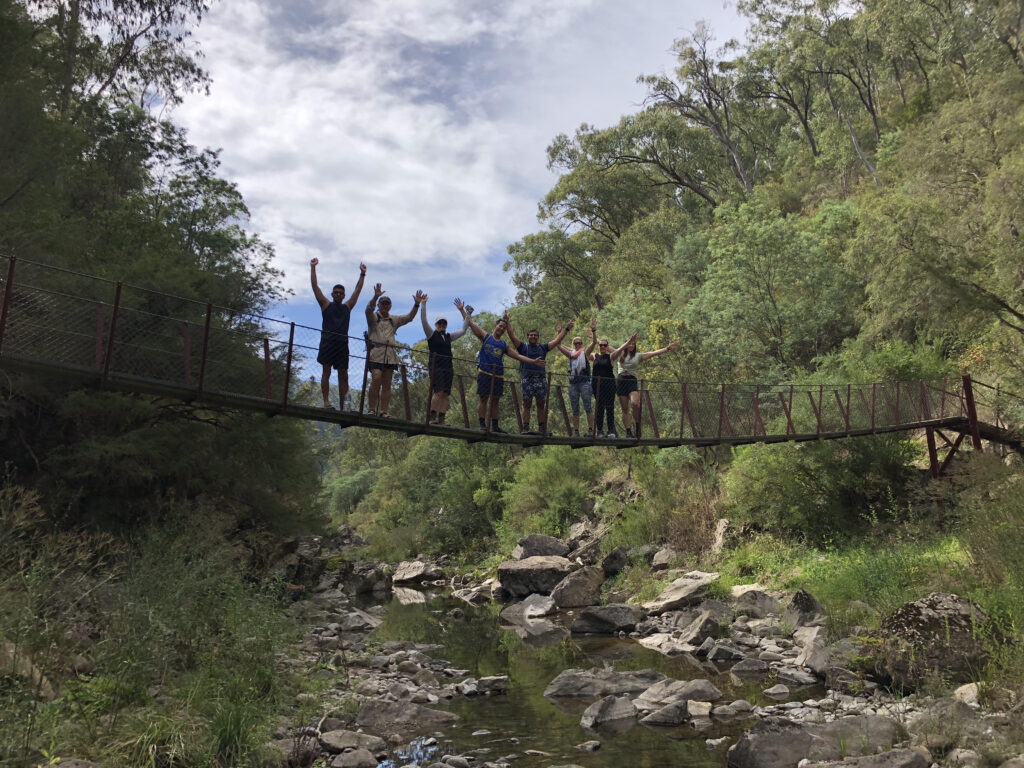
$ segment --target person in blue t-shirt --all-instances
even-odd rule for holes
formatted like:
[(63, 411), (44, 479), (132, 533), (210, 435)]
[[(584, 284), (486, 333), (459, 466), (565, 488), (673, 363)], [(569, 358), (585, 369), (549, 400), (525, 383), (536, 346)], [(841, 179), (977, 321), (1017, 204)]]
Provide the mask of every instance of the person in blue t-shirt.
[(322, 330), (317, 359), (322, 366), (321, 386), (324, 408), (330, 408), (330, 382), (332, 366), (338, 373), (339, 407), (344, 411), (348, 389), (348, 374), (349, 354), (348, 337), (350, 313), (358, 298), (363, 286), (367, 269), (366, 264), (360, 264), (360, 274), (353, 293), (349, 300), (345, 301), (345, 289), (342, 284), (333, 285), (330, 301), (324, 294), (318, 285), (316, 269), (319, 262), (316, 257), (310, 260), (311, 272), (311, 286), (322, 313)]
[(503, 433), (498, 421), (499, 405), (504, 387), (504, 355), (508, 355), (522, 363), (533, 363), (543, 366), (545, 362), (544, 358), (534, 359), (525, 357), (500, 338), (508, 328), (509, 324), (507, 314), (497, 322), (492, 333), (488, 334), (470, 317), (469, 326), (473, 333), (483, 342), (478, 355), (477, 393), (479, 397), (478, 410), (479, 427), (482, 431), (487, 429), (487, 419), (489, 414), (491, 432)]
[[(524, 364), (520, 366), (521, 388), (523, 399), (523, 433), (529, 433), (532, 403), (536, 402), (537, 410), (538, 432), (543, 435), (547, 433), (547, 382), (544, 367), (532, 364)], [(526, 343), (521, 343), (510, 326), (508, 328), (509, 337), (513, 345), (519, 353), (525, 356), (543, 360), (551, 350), (559, 346), (573, 325), (573, 321), (569, 320), (564, 327), (559, 323), (556, 337), (548, 343), (539, 343), (540, 335), (537, 329), (528, 330)]]

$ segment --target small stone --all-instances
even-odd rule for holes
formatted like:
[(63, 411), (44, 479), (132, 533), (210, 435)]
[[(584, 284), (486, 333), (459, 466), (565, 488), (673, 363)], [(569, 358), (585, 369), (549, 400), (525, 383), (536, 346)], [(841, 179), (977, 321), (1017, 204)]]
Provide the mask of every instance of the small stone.
[(791, 690), (785, 685), (780, 683), (765, 690), (763, 692), (766, 696), (777, 699), (783, 699), (789, 696)]
[(576, 749), (583, 751), (589, 752), (593, 752), (598, 750), (601, 746), (601, 742), (597, 740), (590, 740), (576, 745)]

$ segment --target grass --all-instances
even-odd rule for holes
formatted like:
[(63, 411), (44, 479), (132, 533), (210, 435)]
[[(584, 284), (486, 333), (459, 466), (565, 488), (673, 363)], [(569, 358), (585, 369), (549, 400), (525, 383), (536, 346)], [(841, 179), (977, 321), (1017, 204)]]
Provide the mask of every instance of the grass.
[[(111, 768), (174, 766), (178, 768), (258, 765), (273, 722), (294, 699), (276, 670), (276, 657), (299, 633), (284, 613), (272, 585), (262, 585), (237, 561), (235, 551), (209, 513), (180, 508), (169, 522), (142, 530), (134, 541), (114, 549), (107, 539), (51, 531), (35, 495), (7, 485), (0, 493), (0, 639), (52, 681), (56, 695), (45, 699), (26, 677), (0, 670), (0, 767), (48, 762), (45, 755), (93, 759)], [(88, 675), (68, 677), (69, 660), (82, 653), (89, 654), (94, 670)], [(83, 636), (80, 627), (89, 627), (89, 638)]]

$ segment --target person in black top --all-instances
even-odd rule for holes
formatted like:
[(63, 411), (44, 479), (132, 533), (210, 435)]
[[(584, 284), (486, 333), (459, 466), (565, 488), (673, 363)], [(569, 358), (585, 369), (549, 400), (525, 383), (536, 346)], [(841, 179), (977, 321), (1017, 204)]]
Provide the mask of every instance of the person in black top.
[(346, 292), (342, 284), (333, 285), (330, 301), (318, 286), (316, 268), (319, 262), (316, 257), (310, 260), (312, 289), (322, 312), (322, 330), (317, 359), (322, 366), (321, 388), (324, 408), (330, 408), (330, 379), (332, 366), (338, 373), (339, 407), (343, 409), (348, 389), (348, 363), (349, 357), (348, 336), (350, 313), (358, 298), (363, 286), (367, 268), (365, 264), (360, 263), (360, 274), (353, 294), (349, 300), (345, 301)]
[(428, 297), (425, 293), (421, 298), (421, 321), (430, 353), (429, 368), (433, 383), (429, 419), (430, 423), (444, 424), (449, 398), (454, 377), (452, 342), (464, 335), (468, 329), (473, 307), (465, 305), (458, 297), (453, 301), (463, 318), (462, 328), (452, 333), (447, 332), (447, 319), (443, 317), (436, 318), (433, 330), (428, 323), (426, 310)]
[[(614, 409), (616, 394), (616, 381), (613, 362), (619, 358), (628, 344), (637, 340), (635, 334), (620, 347), (612, 349), (607, 338), (598, 338), (597, 352), (589, 354), (592, 361), (592, 387), (596, 402), (597, 415), (596, 420), (597, 437), (616, 438), (614, 423)], [(596, 335), (596, 324), (592, 324), (592, 333)], [(607, 422), (607, 432), (604, 431), (605, 418)]]

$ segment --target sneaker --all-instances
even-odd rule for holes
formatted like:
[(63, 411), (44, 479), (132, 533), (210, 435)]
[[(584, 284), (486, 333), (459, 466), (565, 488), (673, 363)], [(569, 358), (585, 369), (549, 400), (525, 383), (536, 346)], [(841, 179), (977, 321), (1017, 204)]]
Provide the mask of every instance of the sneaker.
[(445, 425), (446, 412), (439, 412), (437, 415), (437, 423), (441, 425)]
[(617, 437), (616, 433), (614, 432), (608, 432), (607, 434), (607, 438), (610, 439), (616, 439)]
[(626, 428), (626, 437), (628, 438), (632, 438), (634, 437), (633, 433), (632, 428)]
[(501, 429), (499, 425), (494, 425), (491, 429), (492, 434), (493, 433), (506, 434), (505, 430)]

